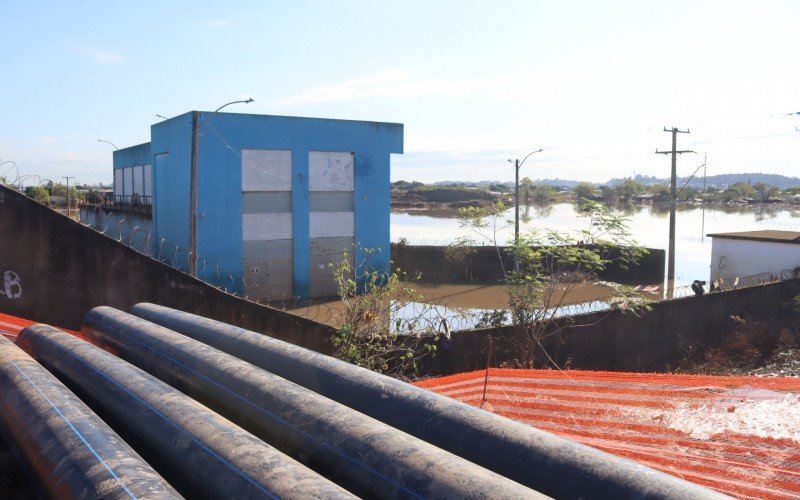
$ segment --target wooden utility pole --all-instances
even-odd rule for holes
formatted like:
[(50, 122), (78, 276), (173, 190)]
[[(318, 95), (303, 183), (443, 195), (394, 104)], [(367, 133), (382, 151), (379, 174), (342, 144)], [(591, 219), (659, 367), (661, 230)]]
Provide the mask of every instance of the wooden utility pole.
[(68, 217), (71, 217), (71, 199), (69, 187), (69, 180), (71, 179), (75, 179), (75, 177), (64, 176), (63, 178), (66, 180), (67, 205), (67, 213)]
[(190, 178), (189, 239), (188, 272), (191, 276), (196, 276), (196, 263), (197, 259), (196, 236), (197, 210), (197, 153), (198, 131), (198, 112), (193, 110), (191, 124), (192, 128), (191, 149)]
[(667, 298), (672, 298), (674, 293), (675, 255), (675, 237), (676, 209), (677, 155), (685, 153), (694, 153), (694, 151), (686, 150), (677, 150), (677, 133), (690, 133), (689, 129), (682, 131), (674, 127), (670, 129), (664, 127), (664, 131), (672, 133), (672, 149), (669, 151), (660, 151), (656, 150), (656, 154), (671, 154), (671, 161), (670, 208), (669, 231), (668, 267), (667, 276)]

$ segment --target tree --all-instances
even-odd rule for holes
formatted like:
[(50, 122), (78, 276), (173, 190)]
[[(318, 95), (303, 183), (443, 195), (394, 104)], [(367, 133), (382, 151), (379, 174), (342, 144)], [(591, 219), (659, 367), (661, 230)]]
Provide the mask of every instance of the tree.
[(541, 184), (534, 187), (532, 195), (534, 202), (539, 205), (551, 203), (555, 200), (557, 194), (555, 190), (551, 185)]
[(698, 189), (690, 186), (686, 186), (686, 187), (680, 190), (676, 194), (676, 199), (679, 201), (685, 201), (690, 200), (694, 198), (698, 195), (699, 191)]
[[(51, 196), (60, 197), (66, 200), (68, 197), (67, 189), (65, 185), (59, 183), (55, 183), (51, 188)], [(69, 191), (69, 199), (73, 204), (79, 202), (83, 201), (83, 195), (78, 192), (74, 186), (70, 186)]]
[(587, 199), (593, 195), (595, 191), (595, 187), (591, 183), (585, 182), (579, 182), (573, 189), (573, 193), (578, 200)]
[[(530, 231), (520, 235), (519, 242), (510, 246), (509, 255), (516, 264), (513, 269), (506, 269), (497, 240), (497, 221), (504, 208), (502, 204), (488, 209), (470, 208), (461, 211), (460, 225), (473, 229), (477, 234), (489, 239), (496, 247), (505, 278), (509, 297), (508, 314), (516, 328), (516, 333), (510, 341), (513, 350), (514, 364), (527, 368), (536, 367), (537, 355), (541, 354), (551, 366), (559, 367), (544, 345), (545, 338), (561, 334), (568, 321), (558, 319), (564, 314), (568, 296), (582, 283), (596, 279), (598, 273), (614, 262), (624, 268), (636, 263), (648, 251), (633, 240), (625, 218), (611, 213), (608, 208), (599, 203), (587, 200), (582, 206), (580, 216), (586, 220), (586, 228), (574, 233)], [(629, 310), (637, 313), (648, 308), (648, 302), (634, 289), (620, 285), (611, 285), (613, 294), (604, 300), (610, 312), (614, 310)]]
[(670, 187), (664, 184), (655, 184), (650, 187), (650, 191), (653, 195), (654, 201), (659, 202), (669, 202), (670, 200), (671, 192)]
[(753, 186), (747, 183), (740, 183), (733, 184), (732, 188), (738, 193), (739, 197), (744, 198), (756, 198), (756, 191)]
[(377, 372), (407, 380), (417, 375), (420, 360), (435, 355), (438, 339), (437, 327), (442, 318), (437, 315), (438, 310), (431, 306), (423, 306), (411, 314), (403, 314), (403, 308), (410, 304), (420, 304), (423, 298), (410, 286), (404, 273), (397, 269), (393, 273), (365, 272), (357, 275), (358, 266), (353, 265), (346, 254), (338, 265), (330, 264), (343, 307), (341, 327), (333, 337), (334, 355), (338, 358)]
[(50, 203), (50, 194), (46, 188), (39, 186), (29, 186), (25, 188), (25, 195), (37, 201), (38, 202), (46, 205)]
[(627, 179), (616, 186), (614, 189), (618, 197), (624, 200), (629, 200), (632, 196), (643, 193), (645, 190), (645, 186), (631, 179)]
[(525, 206), (530, 206), (530, 197), (531, 193), (532, 181), (529, 177), (524, 177), (520, 182), (520, 189), (522, 192)]
[(774, 197), (779, 193), (779, 189), (777, 187), (760, 182), (758, 182), (752, 186), (755, 192), (757, 199), (761, 201), (766, 201)]
[(604, 202), (608, 204), (613, 203), (617, 201), (618, 197), (617, 193), (615, 189), (609, 186), (605, 185), (601, 185), (599, 188), (601, 198)]

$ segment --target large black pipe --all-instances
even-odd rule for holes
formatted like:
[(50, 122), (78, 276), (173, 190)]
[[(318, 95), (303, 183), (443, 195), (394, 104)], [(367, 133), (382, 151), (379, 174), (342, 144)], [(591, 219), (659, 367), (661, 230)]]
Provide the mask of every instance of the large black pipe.
[(75, 395), (44, 368), (8, 339), (0, 338), (0, 429), (35, 486), (44, 497), (58, 499), (99, 498), (108, 499), (159, 499), (182, 498), (177, 492)]
[(233, 355), (498, 473), (555, 498), (720, 498), (713, 491), (635, 463), (482, 410), (397, 380), (274, 338), (195, 315), (152, 304), (142, 303), (132, 307), (132, 313)]
[(542, 498), (536, 492), (337, 403), (244, 361), (187, 337), (132, 315), (107, 307), (96, 307), (86, 314), (82, 331), (94, 342), (122, 357), (225, 416), (301, 462), (359, 495), (374, 498)]
[(256, 437), (149, 374), (99, 348), (50, 326), (34, 325), (23, 330), (15, 343), (36, 359), (84, 400), (179, 491), (189, 498), (282, 498), (293, 497), (354, 498), (351, 494), (265, 443)]

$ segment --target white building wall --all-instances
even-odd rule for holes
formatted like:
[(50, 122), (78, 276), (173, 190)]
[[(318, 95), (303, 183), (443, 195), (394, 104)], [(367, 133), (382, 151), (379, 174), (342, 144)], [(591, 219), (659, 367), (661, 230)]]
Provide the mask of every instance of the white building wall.
[(727, 281), (738, 277), (742, 278), (753, 275), (764, 273), (778, 273), (784, 270), (800, 267), (800, 244), (731, 239), (715, 237), (712, 242), (711, 273), (710, 280), (721, 278)]

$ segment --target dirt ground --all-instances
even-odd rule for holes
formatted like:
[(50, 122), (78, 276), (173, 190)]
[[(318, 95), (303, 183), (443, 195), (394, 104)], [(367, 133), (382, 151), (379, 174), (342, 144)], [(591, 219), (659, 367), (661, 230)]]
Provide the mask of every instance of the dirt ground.
[(794, 321), (775, 321), (750, 321), (735, 316), (731, 318), (731, 333), (726, 343), (716, 347), (686, 347), (684, 359), (679, 363), (676, 371), (684, 373), (716, 375), (747, 376), (774, 376), (795, 377), (800, 376), (800, 334)]

